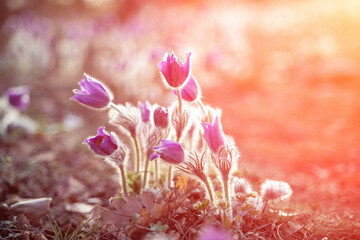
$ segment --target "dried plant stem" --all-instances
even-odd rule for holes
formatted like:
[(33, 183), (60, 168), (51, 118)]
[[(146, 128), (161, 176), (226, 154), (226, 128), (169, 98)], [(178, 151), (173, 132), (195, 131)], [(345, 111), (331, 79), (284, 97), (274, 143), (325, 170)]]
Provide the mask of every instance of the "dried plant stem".
[(146, 159), (145, 166), (144, 174), (143, 183), (143, 188), (145, 188), (147, 184), (147, 176), (148, 172), (149, 160), (150, 160), (148, 156)]
[(212, 202), (214, 201), (212, 188), (210, 184), (210, 182), (208, 178), (209, 177), (205, 177), (203, 180), (205, 184), (208, 191), (211, 202)]
[(179, 114), (182, 114), (182, 100), (180, 90), (179, 88), (176, 88), (177, 95), (178, 99), (179, 109)]
[(121, 166), (119, 167), (120, 169), (122, 181), (122, 184), (125, 197), (126, 196), (128, 195), (127, 190), (126, 174), (125, 171), (124, 166)]

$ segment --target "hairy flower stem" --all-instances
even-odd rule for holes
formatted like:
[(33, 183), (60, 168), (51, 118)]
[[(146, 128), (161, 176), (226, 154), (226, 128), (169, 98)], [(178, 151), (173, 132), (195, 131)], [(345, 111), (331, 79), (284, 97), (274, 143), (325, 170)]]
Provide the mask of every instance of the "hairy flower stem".
[(132, 137), (135, 147), (136, 153), (136, 173), (139, 173), (140, 171), (140, 149), (139, 142), (136, 136), (134, 137)]
[(201, 100), (199, 99), (197, 102), (197, 103), (200, 107), (205, 117), (207, 116), (207, 114), (205, 110), (204, 106)]
[(168, 175), (168, 187), (171, 188), (171, 184), (172, 174), (172, 166), (169, 166)]
[(124, 166), (121, 166), (119, 167), (120, 169), (122, 181), (122, 184), (125, 197), (126, 196), (128, 195), (127, 191), (127, 187), (126, 176)]
[(203, 180), (203, 181), (205, 184), (208, 191), (211, 203), (213, 203), (214, 199), (213, 198), (213, 193), (212, 188), (210, 184), (210, 182), (208, 178), (209, 177), (205, 177)]
[(147, 177), (148, 171), (149, 159), (150, 161), (149, 157), (146, 158), (145, 167), (144, 173), (143, 184), (143, 188), (145, 188), (147, 183)]
[[(231, 205), (230, 201), (229, 190), (229, 185), (228, 176), (223, 176), (224, 193), (225, 200), (227, 204), (228, 205), (230, 210), (229, 211), (229, 216), (231, 222), (232, 220)], [(226, 215), (226, 211), (224, 209), (224, 215)]]
[(153, 160), (155, 161), (155, 182), (157, 187), (159, 184), (159, 172), (158, 174), (159, 168), (158, 163), (158, 159)]
[(176, 88), (176, 90), (178, 98), (179, 110), (179, 114), (182, 114), (182, 100), (180, 90), (179, 88)]

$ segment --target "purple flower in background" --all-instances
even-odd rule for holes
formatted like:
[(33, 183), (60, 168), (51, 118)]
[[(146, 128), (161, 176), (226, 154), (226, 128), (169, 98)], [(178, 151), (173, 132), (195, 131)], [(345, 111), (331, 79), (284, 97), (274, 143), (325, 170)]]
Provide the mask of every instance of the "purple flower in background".
[(168, 110), (165, 108), (159, 106), (159, 107), (156, 108), (153, 114), (154, 122), (154, 123), (156, 127), (165, 128), (167, 127), (169, 122), (168, 115)]
[(150, 160), (152, 160), (160, 157), (160, 158), (169, 163), (174, 164), (179, 164), (183, 162), (185, 157), (185, 154), (181, 144), (175, 141), (167, 140), (163, 139), (162, 141), (162, 145), (154, 147), (154, 153), (150, 156)]
[(98, 109), (104, 108), (108, 106), (112, 100), (112, 96), (109, 90), (106, 90), (103, 84), (91, 77), (85, 74), (83, 79), (79, 83), (81, 90), (75, 89), (72, 91), (76, 94), (70, 99), (72, 99), (85, 105), (88, 106), (95, 108), (100, 108)]
[(20, 110), (20, 111), (24, 111), (28, 106), (30, 103), (30, 99), (29, 94), (30, 90), (29, 87), (25, 86), (21, 86), (17, 87), (9, 88), (6, 93), (9, 103), (14, 107)]
[(197, 240), (231, 240), (233, 239), (228, 232), (224, 229), (220, 227), (217, 227), (213, 225), (206, 225), (202, 230), (202, 232)]
[(138, 105), (139, 111), (140, 109), (141, 117), (142, 121), (146, 123), (147, 122), (149, 122), (150, 118), (150, 107), (148, 101), (146, 101), (143, 103), (139, 102)]
[(110, 134), (103, 130), (106, 128), (102, 126), (98, 128), (98, 133), (95, 137), (90, 137), (84, 140), (83, 143), (86, 143), (94, 153), (99, 155), (108, 156), (114, 153), (117, 149), (119, 144), (118, 145), (118, 140), (114, 132), (111, 132)]
[(181, 86), (185, 82), (189, 75), (190, 62), (190, 58), (191, 52), (187, 53), (187, 59), (185, 63), (183, 64), (180, 59), (176, 57), (173, 53), (170, 55), (168, 55), (166, 61), (162, 61), (158, 63), (158, 66), (160, 70), (166, 81), (170, 87), (177, 88)]
[(218, 117), (216, 117), (213, 124), (209, 123), (202, 123), (204, 130), (203, 138), (207, 143), (212, 152), (216, 154), (221, 147), (225, 145), (224, 134), (221, 128), (220, 123)]
[[(196, 81), (192, 75), (190, 75), (188, 80), (185, 84), (181, 89), (181, 96), (183, 100), (190, 102), (194, 101), (198, 98), (199, 92), (198, 86), (196, 82)], [(177, 93), (176, 90), (173, 90), (173, 92), (177, 97)]]

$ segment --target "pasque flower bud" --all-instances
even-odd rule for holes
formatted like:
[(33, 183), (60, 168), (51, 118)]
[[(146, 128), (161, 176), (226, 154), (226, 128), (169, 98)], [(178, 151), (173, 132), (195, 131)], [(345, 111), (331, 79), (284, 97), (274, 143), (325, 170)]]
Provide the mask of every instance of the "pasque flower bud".
[(180, 143), (174, 141), (162, 139), (162, 144), (163, 145), (154, 147), (154, 153), (150, 156), (150, 160), (152, 160), (156, 158), (160, 158), (165, 161), (172, 164), (179, 164), (183, 162), (185, 157), (185, 153)]
[(83, 143), (86, 143), (94, 153), (100, 155), (104, 156), (108, 156), (114, 153), (117, 149), (119, 144), (118, 145), (118, 140), (114, 132), (110, 132), (110, 134), (105, 131), (105, 127), (101, 126), (103, 127), (99, 127), (97, 136), (91, 137), (90, 137), (84, 140)]
[(111, 103), (112, 99), (112, 95), (109, 90), (106, 90), (103, 84), (96, 80), (85, 74), (83, 79), (79, 82), (80, 88), (82, 90), (76, 89), (72, 90), (75, 94), (71, 99), (90, 107), (101, 109), (106, 107)]
[(173, 52), (171, 55), (168, 55), (166, 61), (162, 61), (158, 63), (158, 66), (167, 83), (170, 87), (175, 88), (181, 87), (187, 79), (189, 75), (190, 65), (190, 58), (191, 54), (190, 52), (185, 55), (187, 55), (187, 59), (185, 63), (183, 64), (180, 59), (176, 57)]

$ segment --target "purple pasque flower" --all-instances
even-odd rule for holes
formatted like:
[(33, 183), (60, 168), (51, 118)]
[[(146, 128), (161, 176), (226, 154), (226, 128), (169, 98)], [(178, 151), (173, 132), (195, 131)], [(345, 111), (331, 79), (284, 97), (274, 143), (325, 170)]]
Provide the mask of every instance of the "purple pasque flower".
[(112, 154), (118, 149), (118, 145), (119, 145), (117, 137), (114, 132), (107, 133), (104, 126), (100, 126), (98, 130), (98, 134), (96, 136), (87, 138), (82, 142), (87, 144), (89, 144), (88, 145), (92, 151), (96, 154), (104, 156), (108, 156)]
[(187, 59), (185, 63), (183, 64), (180, 59), (176, 57), (173, 52), (171, 55), (168, 55), (166, 61), (165, 60), (158, 62), (158, 66), (168, 85), (173, 88), (177, 88), (183, 85), (189, 75), (190, 65), (190, 60), (191, 52), (190, 52), (185, 55), (187, 55)]
[(30, 90), (29, 87), (25, 86), (20, 86), (18, 87), (13, 87), (8, 89), (6, 93), (9, 103), (14, 107), (21, 111), (23, 111), (27, 108), (30, 103), (30, 99), (29, 94)]
[(149, 122), (150, 118), (150, 106), (148, 101), (146, 101), (143, 103), (139, 102), (138, 105), (139, 111), (140, 109), (141, 117), (142, 121), (145, 123)]
[[(180, 91), (182, 99), (189, 102), (196, 101), (194, 100), (198, 99), (199, 94), (199, 90), (198, 85), (195, 79), (192, 75), (190, 75), (187, 82), (184, 85), (181, 89)], [(176, 90), (173, 90), (173, 92), (177, 97), (177, 94)]]
[(185, 157), (185, 153), (180, 143), (173, 141), (164, 139), (161, 141), (162, 145), (154, 147), (154, 153), (150, 156), (150, 160), (157, 159), (155, 158), (160, 158), (165, 161), (172, 164), (179, 164), (183, 162)]
[(229, 233), (223, 228), (219, 226), (211, 225), (210, 224), (206, 226), (201, 230), (201, 233), (197, 240), (231, 240), (233, 239)]
[(107, 107), (111, 102), (113, 98), (111, 92), (105, 88), (105, 86), (101, 83), (93, 78), (85, 74), (84, 75), (84, 79), (83, 79), (79, 82), (80, 88), (82, 90), (76, 89), (73, 90), (74, 94), (75, 94), (71, 99), (90, 107), (101, 109)]
[(154, 123), (156, 127), (164, 128), (168, 128), (167, 127), (169, 123), (168, 114), (168, 109), (159, 106), (159, 107), (156, 108), (153, 114)]
[(221, 147), (225, 146), (225, 138), (218, 117), (216, 117), (213, 124), (209, 123), (202, 123), (204, 130), (203, 138), (207, 143), (212, 152), (216, 154), (219, 150)]

